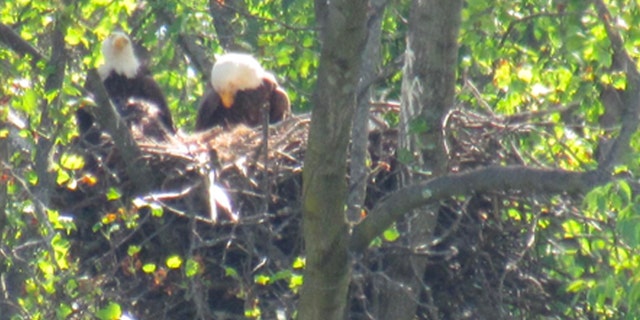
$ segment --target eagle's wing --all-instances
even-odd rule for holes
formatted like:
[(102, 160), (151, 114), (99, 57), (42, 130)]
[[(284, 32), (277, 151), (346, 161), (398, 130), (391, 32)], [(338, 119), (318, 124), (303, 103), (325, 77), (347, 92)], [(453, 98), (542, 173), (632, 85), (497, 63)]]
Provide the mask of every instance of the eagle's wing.
[(171, 133), (175, 133), (175, 129), (171, 114), (165, 96), (160, 87), (154, 79), (149, 75), (144, 75), (142, 81), (143, 81), (142, 86), (144, 96), (148, 98), (146, 99), (148, 100), (156, 105), (160, 112), (160, 118), (163, 123), (166, 127)]
[(287, 93), (280, 86), (276, 86), (273, 93), (270, 98), (270, 115), (269, 113), (270, 122), (273, 123), (281, 121), (285, 119), (289, 116), (291, 111), (290, 102)]
[(195, 129), (197, 131), (202, 131), (210, 128), (220, 123), (219, 117), (216, 117), (216, 113), (221, 106), (221, 101), (220, 97), (213, 89), (209, 87), (206, 94), (204, 99), (201, 103), (197, 115)]

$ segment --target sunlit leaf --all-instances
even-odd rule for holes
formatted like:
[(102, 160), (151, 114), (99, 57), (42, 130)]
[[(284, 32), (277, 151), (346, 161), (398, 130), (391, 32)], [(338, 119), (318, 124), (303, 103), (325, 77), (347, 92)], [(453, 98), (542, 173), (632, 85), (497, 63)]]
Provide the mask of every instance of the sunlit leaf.
[(141, 250), (142, 249), (141, 246), (137, 245), (130, 245), (127, 250), (127, 254), (130, 256), (133, 256), (139, 253)]
[(96, 313), (96, 317), (101, 320), (119, 320), (122, 314), (121, 306), (119, 304), (112, 302), (111, 301), (108, 305), (103, 308), (99, 309)]
[(150, 274), (155, 272), (157, 267), (156, 264), (152, 263), (147, 263), (149, 264), (144, 264), (142, 267), (143, 272)]
[(71, 153), (65, 153), (61, 155), (60, 159), (60, 163), (63, 168), (70, 170), (78, 170), (83, 168), (85, 164), (84, 161), (84, 157), (80, 155)]
[(391, 227), (393, 228), (388, 228), (388, 229), (384, 231), (383, 236), (385, 240), (386, 241), (391, 242), (395, 241), (400, 237), (400, 233), (398, 231), (395, 227)]
[(259, 274), (254, 277), (254, 282), (260, 285), (266, 285), (270, 283), (271, 279), (269, 276), (263, 274)]
[(192, 277), (196, 275), (200, 272), (201, 268), (200, 263), (199, 264), (196, 260), (190, 259), (188, 259), (185, 265), (185, 275), (188, 277)]
[(167, 258), (166, 263), (167, 267), (168, 267), (171, 269), (176, 269), (180, 268), (183, 262), (183, 260), (180, 256), (176, 255), (174, 255)]
[(116, 188), (112, 187), (108, 189), (106, 194), (107, 200), (115, 200), (120, 199), (120, 198), (122, 195), (120, 191)]
[(293, 263), (292, 266), (294, 269), (301, 269), (305, 267), (306, 262), (305, 258), (301, 257), (296, 257), (296, 258)]

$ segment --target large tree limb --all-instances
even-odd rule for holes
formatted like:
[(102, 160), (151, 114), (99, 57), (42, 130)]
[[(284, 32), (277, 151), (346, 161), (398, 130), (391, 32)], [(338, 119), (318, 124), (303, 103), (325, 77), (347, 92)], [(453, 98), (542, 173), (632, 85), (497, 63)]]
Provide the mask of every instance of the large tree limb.
[(403, 215), (413, 209), (458, 195), (467, 195), (475, 192), (522, 190), (529, 193), (562, 194), (560, 193), (581, 194), (610, 180), (609, 175), (600, 171), (578, 172), (559, 170), (538, 169), (521, 166), (511, 166), (507, 167), (489, 167), (463, 173), (446, 175), (418, 184), (406, 187), (395, 192), (380, 201), (378, 205), (371, 211), (367, 218), (354, 228), (350, 245), (352, 252), (361, 253), (368, 247), (369, 243)]
[(110, 100), (96, 69), (90, 69), (87, 74), (86, 83), (85, 87), (93, 93), (97, 108), (88, 108), (88, 110), (93, 116), (101, 127), (109, 133), (119, 151), (126, 166), (125, 169), (135, 188), (134, 193), (142, 193), (150, 191), (155, 185), (154, 180), (155, 176), (151, 170), (146, 166), (139, 163), (142, 158), (142, 153), (126, 124), (115, 109)]

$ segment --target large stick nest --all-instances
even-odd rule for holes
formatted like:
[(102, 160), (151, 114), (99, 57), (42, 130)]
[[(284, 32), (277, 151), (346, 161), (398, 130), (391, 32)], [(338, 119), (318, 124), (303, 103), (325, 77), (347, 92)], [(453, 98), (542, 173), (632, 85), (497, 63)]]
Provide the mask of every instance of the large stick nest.
[[(301, 212), (302, 171), (309, 121), (308, 116), (297, 116), (269, 128), (268, 145), (263, 142), (264, 130), (240, 127), (228, 132), (216, 129), (196, 134), (179, 134), (160, 144), (133, 130), (144, 156), (139, 165), (151, 167), (157, 186), (150, 194), (134, 195), (120, 156), (108, 139), (98, 146), (75, 145), (74, 150), (83, 154), (88, 163), (78, 177), (79, 184), (61, 187), (55, 198), (58, 208), (74, 216), (78, 228), (73, 235), (74, 253), (83, 263), (81, 272), (93, 287), (101, 287), (104, 301), (117, 301), (142, 319), (240, 319), (259, 308), (264, 319), (291, 318), (295, 310), (301, 270), (297, 262), (302, 255)], [(530, 254), (537, 218), (506, 219), (500, 215), (509, 207), (535, 206), (543, 211), (536, 199), (522, 200), (522, 193), (496, 193), (443, 202), (440, 207), (436, 239), (421, 252), (411, 249), (403, 238), (373, 246), (357, 265), (352, 290), (352, 319), (367, 318), (372, 313), (370, 301), (377, 294), (372, 284), (390, 280), (386, 275), (386, 262), (393, 256), (416, 255), (426, 257), (429, 265), (423, 280), (427, 289), (418, 313), (425, 318), (445, 318), (452, 319), (505, 317), (513, 307), (537, 314), (548, 314), (556, 284), (545, 276), (539, 261)], [(531, 133), (530, 128), (511, 124), (500, 118), (455, 109), (447, 119), (445, 130), (452, 172), (490, 164), (508, 164), (524, 162), (516, 147), (508, 142)], [(383, 127), (370, 133), (370, 175), (366, 204), (369, 208), (384, 195), (396, 189), (398, 172), (405, 169), (395, 159), (397, 131)], [(175, 269), (167, 264), (167, 259), (175, 255), (182, 258), (183, 266)], [(185, 275), (188, 266), (197, 266), (195, 275)], [(147, 264), (156, 264), (156, 270), (142, 270)]]

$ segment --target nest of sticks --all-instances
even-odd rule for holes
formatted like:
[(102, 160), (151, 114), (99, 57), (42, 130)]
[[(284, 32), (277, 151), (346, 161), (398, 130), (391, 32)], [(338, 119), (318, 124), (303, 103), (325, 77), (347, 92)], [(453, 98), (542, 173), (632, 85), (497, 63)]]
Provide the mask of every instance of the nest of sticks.
[[(93, 287), (101, 287), (104, 301), (117, 301), (138, 318), (176, 319), (180, 318), (237, 319), (260, 312), (263, 318), (293, 317), (300, 283), (302, 249), (301, 218), (302, 170), (309, 123), (309, 116), (295, 116), (269, 128), (267, 144), (262, 128), (238, 127), (231, 131), (216, 129), (194, 134), (178, 134), (160, 143), (146, 138), (142, 131), (133, 131), (144, 156), (139, 162), (152, 170), (157, 186), (152, 192), (141, 195), (128, 194), (131, 185), (117, 150), (108, 139), (98, 146), (88, 146), (78, 143), (72, 151), (85, 155), (87, 165), (78, 175), (79, 185), (60, 187), (54, 202), (61, 210), (74, 216), (78, 230), (72, 234), (74, 253), (82, 262), (81, 271)], [(470, 314), (481, 318), (505, 315), (497, 311), (516, 307), (534, 314), (548, 314), (557, 284), (546, 276), (540, 263), (530, 253), (535, 221), (524, 217), (518, 221), (500, 216), (509, 206), (538, 205), (536, 199), (523, 200), (518, 192), (477, 194), (463, 200), (449, 200), (440, 205), (436, 239), (423, 254), (429, 261), (424, 280), (428, 289), (418, 312), (425, 318), (461, 319)], [(461, 171), (489, 164), (523, 164), (522, 156), (510, 140), (532, 134), (531, 127), (510, 123), (503, 118), (455, 109), (447, 118), (445, 133), (452, 171)], [(397, 133), (395, 129), (382, 126), (370, 134), (371, 175), (368, 182), (366, 206), (371, 206), (384, 195), (397, 189), (398, 173), (405, 169), (395, 159)], [(371, 285), (384, 277), (384, 267), (390, 256), (412, 254), (401, 237), (396, 241), (374, 246), (357, 265), (351, 295), (352, 319), (368, 318), (371, 298), (375, 293)], [(168, 265), (166, 260), (175, 255), (189, 263), (192, 273)], [(149, 263), (158, 266), (153, 270), (142, 270)], [(113, 187), (122, 191), (114, 196)], [(548, 212), (562, 208), (543, 208)]]

